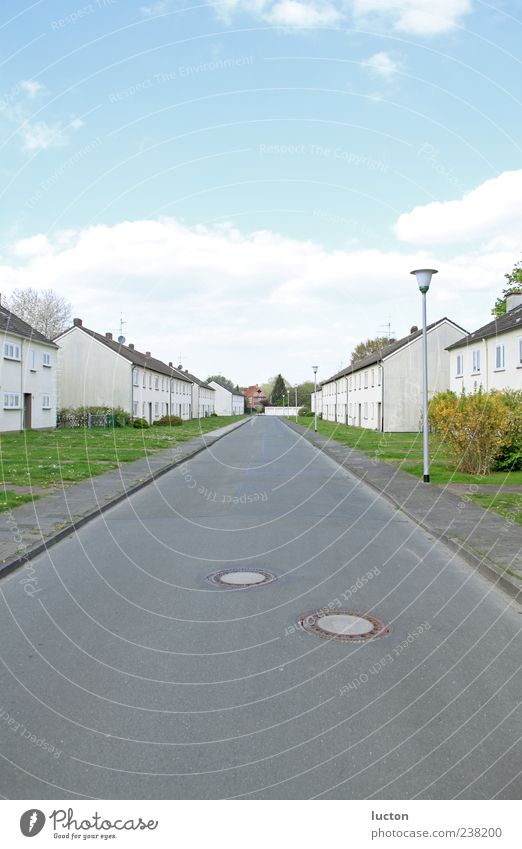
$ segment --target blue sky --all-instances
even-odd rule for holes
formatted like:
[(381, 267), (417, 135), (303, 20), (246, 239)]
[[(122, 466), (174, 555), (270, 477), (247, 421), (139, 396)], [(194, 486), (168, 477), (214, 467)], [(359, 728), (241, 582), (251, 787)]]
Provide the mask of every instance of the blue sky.
[(86, 324), (102, 332), (117, 329), (122, 312), (127, 340), (167, 360), (178, 359), (202, 377), (217, 370), (246, 385), (280, 371), (292, 382), (309, 378), (311, 363), (318, 362), (323, 378), (347, 361), (354, 344), (388, 325), (400, 336), (419, 320), (419, 298), (409, 270), (426, 263), (439, 269), (430, 294), (430, 319), (447, 315), (470, 330), (486, 322), (506, 273), (520, 257), (520, 214), (522, 210), (520, 12), (512, 1), (490, 4), (469, 0), (227, 0), (218, 4), (119, 0), (15, 2), (0, 19), (1, 58), (0, 119), (2, 134), (0, 229), (1, 290), (7, 294), (15, 286), (51, 287), (66, 295)]

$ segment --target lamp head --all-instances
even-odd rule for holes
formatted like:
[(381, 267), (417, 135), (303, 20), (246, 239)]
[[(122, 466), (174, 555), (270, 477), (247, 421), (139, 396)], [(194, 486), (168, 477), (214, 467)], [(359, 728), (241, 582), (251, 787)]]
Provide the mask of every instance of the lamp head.
[(418, 282), (419, 289), (422, 293), (426, 293), (429, 289), (431, 281), (432, 275), (438, 273), (438, 271), (434, 269), (419, 269), (409, 272), (416, 276), (417, 284)]
[(318, 369), (318, 366), (312, 366), (312, 367), (314, 374), (316, 374)]

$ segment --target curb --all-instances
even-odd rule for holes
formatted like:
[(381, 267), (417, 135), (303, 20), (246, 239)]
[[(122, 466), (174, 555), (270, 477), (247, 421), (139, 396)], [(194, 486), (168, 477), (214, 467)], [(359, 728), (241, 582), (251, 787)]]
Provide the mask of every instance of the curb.
[[(123, 492), (53, 534), (47, 539), (28, 548), (24, 554), (14, 558), (0, 566), (0, 579), (26, 564), (36, 557), (79, 529), (86, 524), (128, 498), (162, 476), (210, 447), (249, 421), (249, 417), (231, 426), (229, 430), (212, 440), (210, 444), (204, 444), (182, 458), (172, 462), (150, 474), (147, 478), (132, 486)], [(211, 431), (204, 436), (211, 436)]]
[(325, 448), (315, 444), (309, 434), (303, 427), (283, 418), (282, 420), (289, 428), (303, 437), (317, 450), (322, 452), (344, 469), (367, 485), (399, 510), (418, 526), (448, 547), (452, 552), (457, 554), (485, 577), (492, 581), (508, 595), (518, 602), (522, 602), (522, 584), (503, 571), (501, 567), (486, 559), (486, 555), (482, 553), (482, 556), (464, 543), (444, 533), (437, 530), (413, 514), (391, 495), (377, 486), (363, 474), (339, 461), (337, 457), (330, 455)]

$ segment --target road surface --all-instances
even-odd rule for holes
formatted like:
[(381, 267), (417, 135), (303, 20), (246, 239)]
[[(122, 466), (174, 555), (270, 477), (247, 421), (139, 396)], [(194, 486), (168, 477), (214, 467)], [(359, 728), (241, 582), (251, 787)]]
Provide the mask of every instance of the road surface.
[[(0, 688), (1, 794), (7, 798), (267, 798), (386, 799), (519, 798), (521, 789), (520, 608), (402, 514), (275, 418), (258, 417), (108, 512), (0, 582)], [(320, 638), (295, 624), (301, 614), (319, 609), (371, 613), (391, 628), (385, 635), (359, 643)], [(207, 581), (210, 575), (232, 567), (265, 570), (278, 579), (258, 587), (225, 589)]]

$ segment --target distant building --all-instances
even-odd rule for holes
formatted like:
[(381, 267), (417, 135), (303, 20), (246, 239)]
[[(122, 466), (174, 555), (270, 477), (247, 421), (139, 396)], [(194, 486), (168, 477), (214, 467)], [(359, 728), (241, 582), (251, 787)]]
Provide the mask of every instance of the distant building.
[(244, 388), (243, 388), (242, 392), (244, 396), (246, 405), (251, 406), (261, 405), (265, 406), (269, 404), (269, 398), (257, 384)]
[(507, 295), (505, 315), (494, 319), (487, 324), (449, 346), (451, 389), (457, 393), (474, 393), (480, 389), (485, 390), (522, 389), (522, 294)]
[(204, 418), (214, 413), (216, 390), (208, 384), (187, 371), (181, 364), (177, 366), (177, 371), (190, 380), (192, 384), (192, 418)]
[(54, 428), (56, 424), (56, 403), (57, 345), (36, 330), (5, 307), (0, 305), (0, 330), (2, 338), (2, 353), (0, 379), (2, 406), (0, 412), (0, 432), (8, 432), (35, 429)]
[(59, 346), (58, 359), (58, 392), (60, 408), (66, 407), (97, 406), (111, 408), (120, 406), (135, 418), (143, 418), (150, 424), (167, 415), (176, 415), (186, 420), (191, 418), (192, 404), (192, 381), (172, 366), (152, 357), (151, 353), (137, 351), (132, 343), (127, 345), (113, 339), (112, 333), (100, 334), (84, 327), (81, 319), (76, 318), (72, 327), (58, 336), (56, 340)]
[(218, 381), (212, 380), (209, 385), (214, 389), (216, 394), (215, 399), (215, 411), (218, 415), (223, 416), (243, 415), (245, 410), (245, 399), (243, 393), (238, 390), (231, 390)]
[[(360, 427), (389, 432), (415, 432), (421, 427), (423, 402), (422, 359), (422, 331), (413, 326), (409, 335), (385, 346), (380, 350), (351, 365), (322, 382), (316, 398), (312, 395), (312, 409), (322, 413), (323, 419)], [(450, 356), (447, 350), (448, 345), (464, 338), (467, 332), (446, 317), (427, 326), (429, 387), (428, 392), (429, 397), (450, 387)]]

